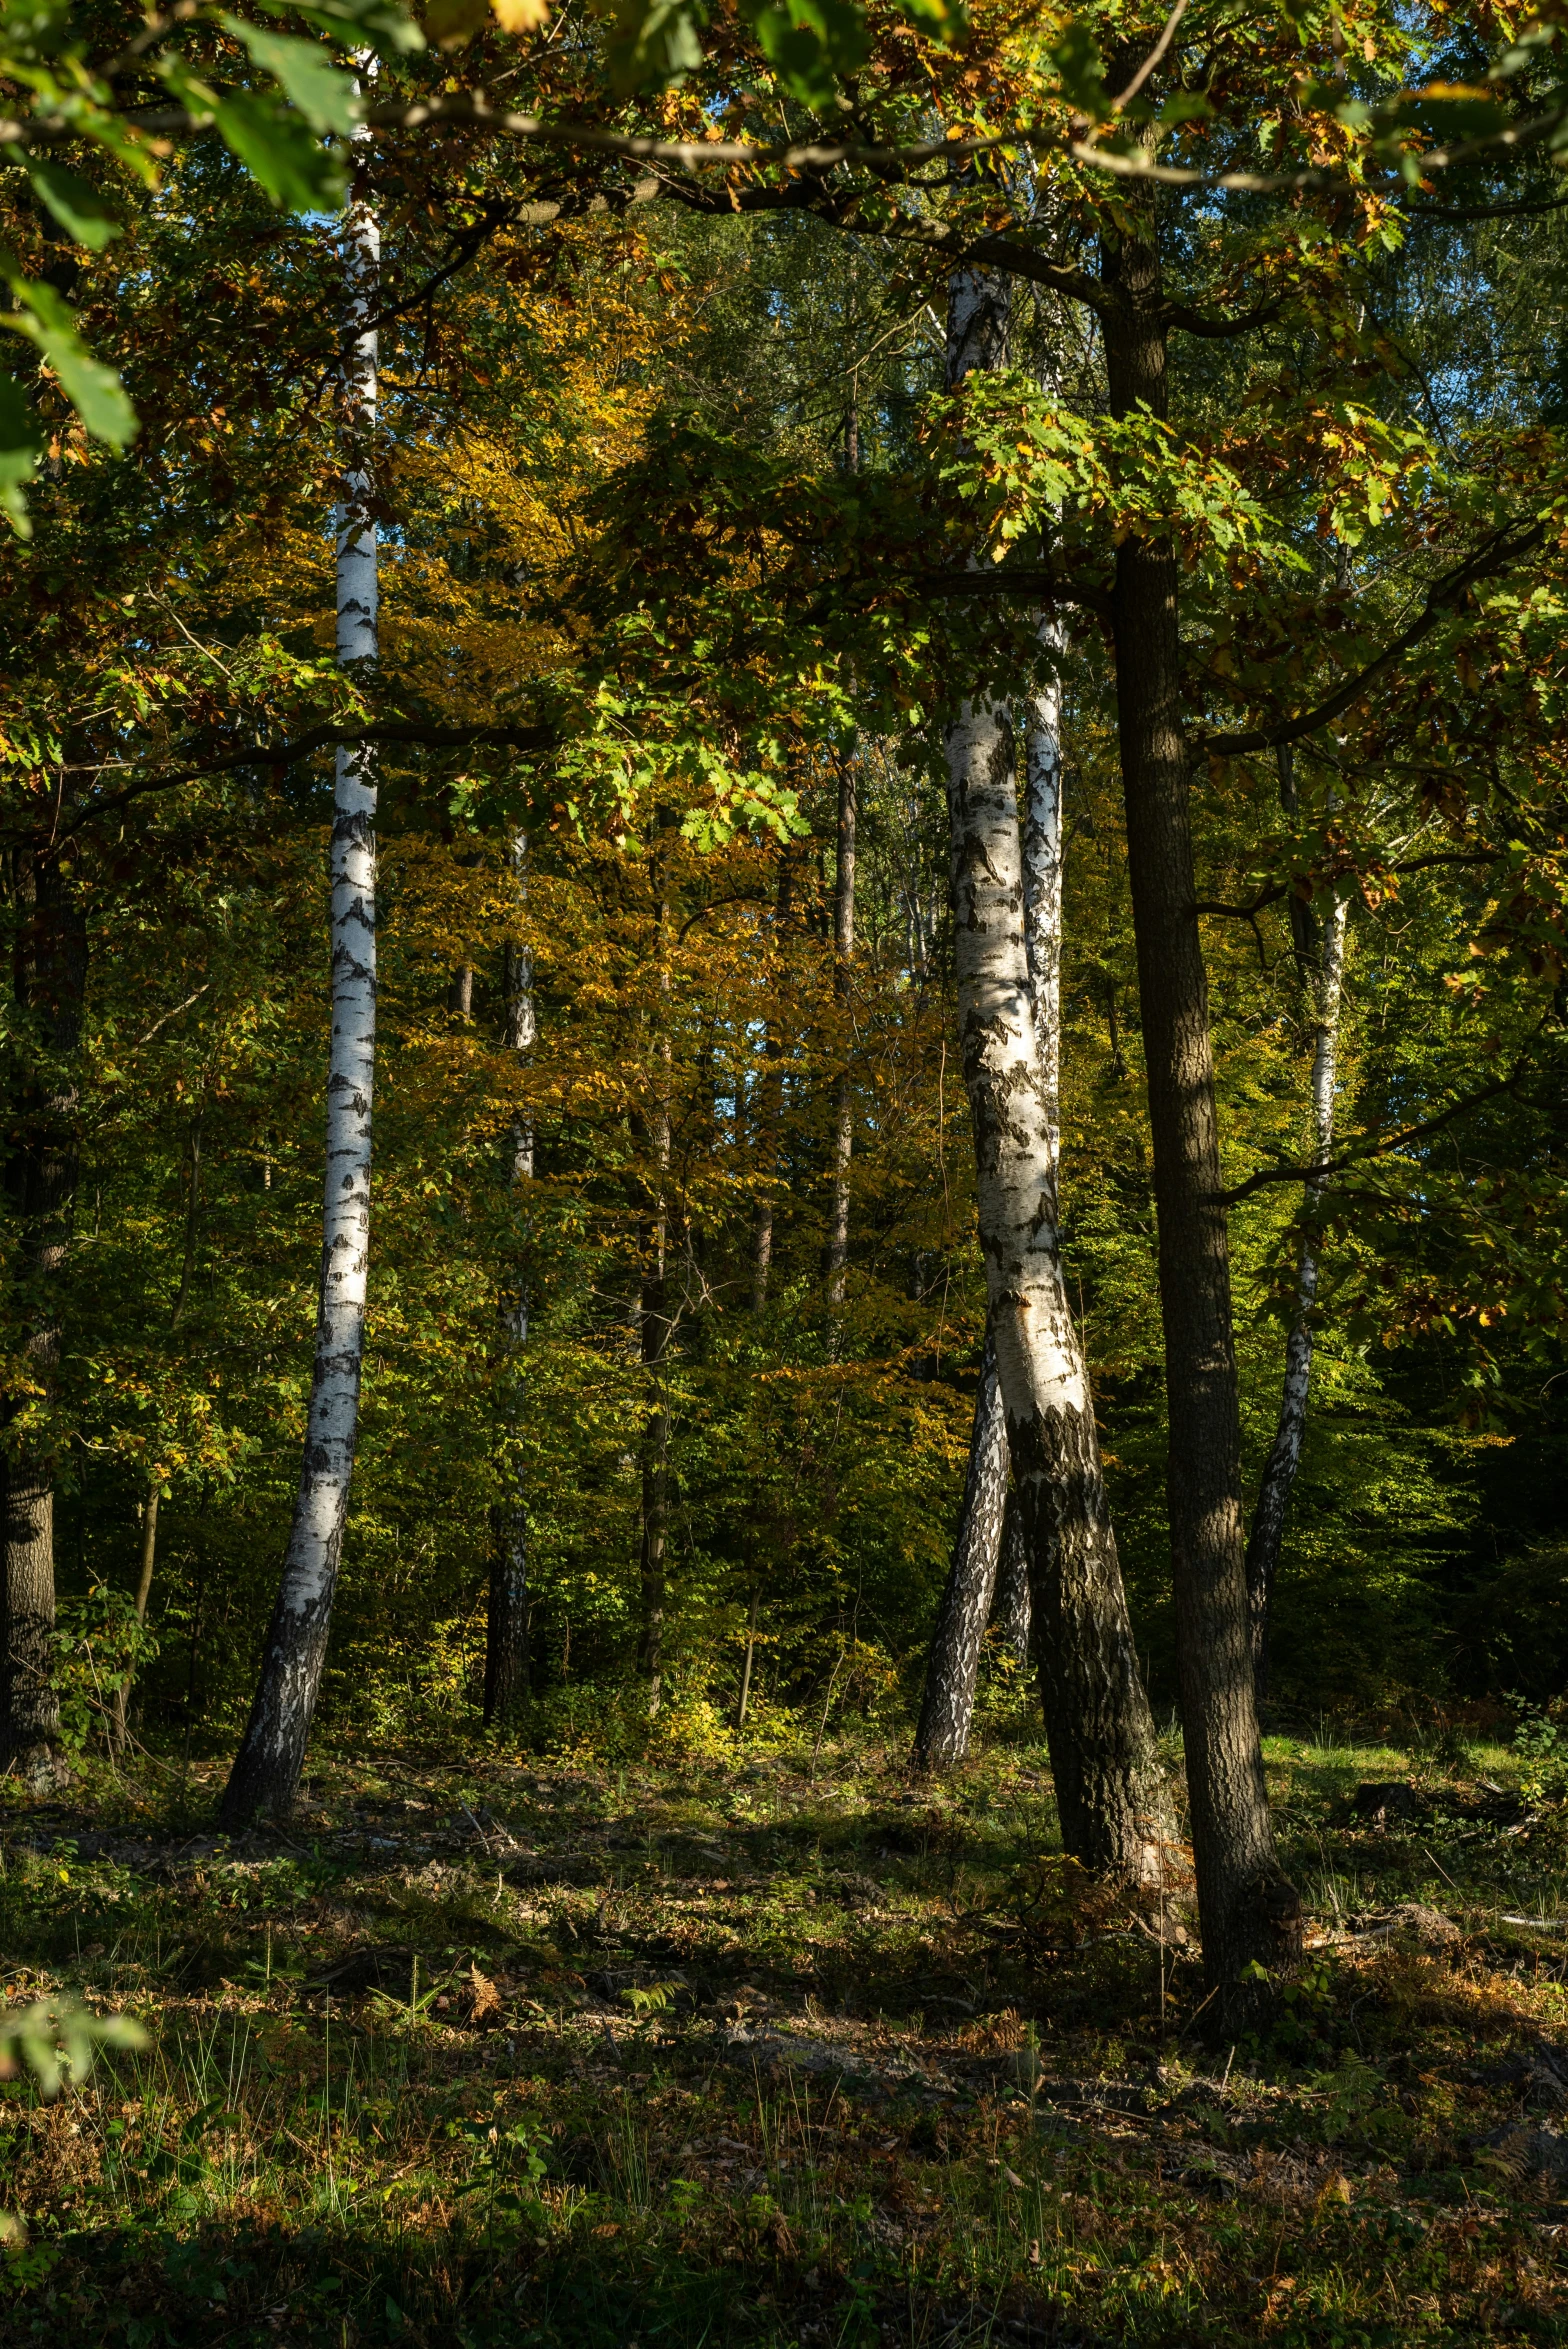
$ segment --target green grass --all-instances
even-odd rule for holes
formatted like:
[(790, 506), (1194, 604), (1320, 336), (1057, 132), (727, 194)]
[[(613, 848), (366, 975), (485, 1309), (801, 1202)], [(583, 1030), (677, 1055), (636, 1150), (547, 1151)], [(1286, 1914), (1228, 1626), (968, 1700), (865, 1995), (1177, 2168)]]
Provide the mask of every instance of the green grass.
[[(46, 2105), (24, 2077), (0, 2090), (1, 2198), (28, 2230), (0, 2267), (0, 2344), (505, 2344), (508, 2349), (776, 2349), (1046, 2342), (1349, 2345), (1568, 2340), (1567, 2183), (1510, 2173), (1484, 2141), (1509, 2125), (1555, 2126), (1494, 2071), (1568, 2021), (1568, 1940), (1505, 1919), (1568, 1916), (1568, 1808), (1518, 1757), (1272, 1739), (1267, 1756), (1286, 1860), (1307, 1895), (1314, 1945), (1267, 2044), (1211, 2049), (1193, 2029), (1202, 1998), (1196, 1955), (1060, 1863), (1043, 1754), (995, 1744), (943, 1789), (910, 1789), (897, 1752), (843, 1752), (615, 1772), (499, 1760), (325, 1762), (290, 1833), (227, 1847), (201, 1826), (216, 1783), (193, 1777), (183, 1810), (107, 1780), (48, 1813), (12, 1802), (0, 1833), (0, 1918), (13, 2002), (57, 1987), (143, 2017), (150, 2045), (109, 2055), (83, 2086)], [(1424, 1815), (1379, 1834), (1346, 1814), (1360, 1779), (1412, 1780)], [(1461, 1937), (1425, 1947), (1420, 1925), (1357, 1941), (1354, 1930), (1410, 1901), (1441, 1913)], [(327, 1969), (366, 1945), (406, 1949), (377, 1986), (330, 1988)]]

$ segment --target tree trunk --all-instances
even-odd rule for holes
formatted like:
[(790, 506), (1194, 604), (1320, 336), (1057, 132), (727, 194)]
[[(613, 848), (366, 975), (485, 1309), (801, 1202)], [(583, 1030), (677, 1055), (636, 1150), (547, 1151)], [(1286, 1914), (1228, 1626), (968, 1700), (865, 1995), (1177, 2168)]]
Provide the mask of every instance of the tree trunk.
[[(647, 1413), (641, 1449), (640, 1628), (639, 1669), (646, 1683), (649, 1718), (657, 1716), (662, 1703), (664, 1622), (666, 1599), (670, 1417), (666, 1378), (666, 1359), (670, 1330), (668, 1287), (669, 1202), (668, 1187), (671, 1162), (671, 1043), (666, 1029), (654, 1037), (654, 1096), (646, 1123), (650, 1168), (651, 1212), (644, 1232), (639, 1299), (639, 1337)], [(666, 960), (669, 909), (662, 895), (655, 911), (660, 998), (669, 996), (670, 976)]]
[[(514, 1262), (504, 1280), (501, 1304), (504, 1354), (501, 1387), (506, 1442), (503, 1472), (507, 1490), (495, 1513), (489, 1578), (483, 1718), (486, 1726), (502, 1726), (519, 1720), (529, 1700), (530, 1603), (527, 1498), (522, 1469), (521, 1446), (526, 1417), (525, 1360), (529, 1329), (530, 1298), (526, 1215), (519, 1196), (534, 1173), (534, 1130), (530, 1116), (515, 1117), (507, 1138), (506, 1175), (516, 1214), (522, 1217)], [(525, 946), (509, 941), (504, 958), (505, 1047), (525, 1066), (537, 1042), (537, 1025), (531, 957)], [(527, 903), (527, 835), (516, 835), (512, 858), (520, 909)]]
[[(779, 1170), (783, 1097), (782, 1061), (784, 1048), (781, 1020), (776, 1016), (766, 1022), (759, 1096), (758, 1140), (765, 1185), (757, 1205), (754, 1224), (752, 1258), (752, 1310), (759, 1314), (765, 1311), (774, 1245), (775, 1201), (774, 1192)], [(791, 903), (791, 857), (787, 846), (780, 849), (777, 885), (775, 936), (777, 956), (783, 956), (789, 926)]]
[[(348, 1507), (357, 1432), (367, 1288), (376, 1005), (375, 764), (372, 748), (361, 743), (337, 751), (331, 853), (331, 1040), (328, 1077), (324, 1228), (314, 1365), (303, 1458), (291, 1533), (247, 1728), (223, 1798), (221, 1822), (233, 1832), (263, 1813), (286, 1816), (296, 1794), (321, 1681)], [(345, 496), (337, 517), (337, 653), (342, 664), (374, 662), (378, 651), (377, 530), (372, 514), (371, 446), (377, 404), (377, 334), (368, 326), (379, 300), (380, 240), (377, 220), (357, 194), (345, 211)]]
[(992, 1612), (992, 1626), (1002, 1643), (1010, 1650), (1021, 1669), (1028, 1664), (1031, 1644), (1032, 1616), (1027, 1553), (1016, 1496), (1010, 1493), (1005, 1511)]
[[(840, 1316), (845, 1301), (849, 1247), (850, 1209), (849, 1176), (853, 1142), (853, 1089), (851, 1063), (852, 1013), (851, 986), (854, 945), (857, 790), (854, 762), (846, 755), (840, 762), (836, 844), (837, 856), (834, 895), (834, 996), (838, 1017), (841, 1066), (836, 1088), (827, 1259), (827, 1291), (830, 1314)], [(841, 1334), (834, 1319), (835, 1344)]]
[[(947, 738), (951, 866), (960, 1043), (975, 1132), (980, 1232), (1009, 1446), (1027, 1550), (1049, 1746), (1065, 1847), (1085, 1864), (1146, 1882), (1160, 1880), (1169, 1820), (1152, 1721), (1140, 1677), (1104, 1488), (1092, 1399), (1067, 1300), (1059, 1254), (1054, 1129), (1037, 1040), (1024, 931), (1023, 871), (1011, 728), (1005, 711), (988, 702), (965, 704)], [(1006, 344), (1007, 282), (962, 270), (951, 281), (947, 379), (954, 385), (977, 364), (997, 364)]]
[[(143, 1536), (139, 1575), (135, 1601), (135, 1614), (139, 1627), (145, 1624), (154, 1572), (160, 1495), (156, 1485), (150, 1483), (143, 1511)], [(116, 1693), (113, 1742), (117, 1752), (123, 1750), (126, 1734), (131, 1675), (130, 1668)]]
[[(1222, 1202), (1206, 979), (1197, 918), (1185, 748), (1181, 731), (1177, 554), (1131, 535), (1117, 549), (1114, 612), (1120, 746), (1153, 1150), (1169, 1421), (1168, 1494), (1186, 1763), (1206, 1972), (1215, 2028), (1230, 2029), (1257, 2004), (1243, 1974), (1253, 1965), (1278, 1966), (1298, 1946), (1300, 1905), (1274, 1857), (1255, 1707), (1246, 1597), (1237, 1381), (1233, 1341), (1226, 1213)], [(1148, 198), (1128, 199), (1133, 228), (1103, 248), (1104, 330), (1112, 411), (1167, 413), (1166, 357), (1161, 288)]]
[[(1256, 1696), (1260, 1704), (1267, 1690), (1270, 1604), (1291, 1493), (1300, 1458), (1306, 1422), (1314, 1342), (1312, 1315), (1318, 1281), (1317, 1243), (1309, 1222), (1302, 1235), (1299, 1252), (1296, 1309), (1287, 1341), (1284, 1379), (1275, 1437), (1264, 1469), (1252, 1520), (1246, 1558), (1246, 1578)], [(1309, 908), (1293, 895), (1290, 901), (1294, 943), (1303, 976), (1311, 979), (1316, 999), (1316, 1036), (1311, 1082), (1309, 1163), (1321, 1167), (1331, 1154), (1335, 1116), (1335, 1085), (1349, 898), (1337, 896), (1323, 929), (1320, 952)], [(1287, 754), (1281, 753), (1281, 787), (1288, 813), (1295, 810)], [(1309, 1177), (1305, 1188), (1309, 1211), (1321, 1187), (1321, 1178)]]
[(998, 1383), (995, 1345), (988, 1322), (979, 1388), (976, 1395), (964, 1493), (950, 1569), (932, 1639), (912, 1762), (918, 1772), (955, 1767), (967, 1754), (981, 1647), (992, 1609), (1009, 1475), (1007, 1432)]
[(29, 1395), (9, 1405), (5, 1524), (4, 1652), (0, 1674), (0, 1758), (37, 1791), (47, 1792), (64, 1777), (53, 1660), (55, 1614), (54, 1503), (57, 1446), (47, 1427), (61, 1350), (61, 1286), (68, 1259), (78, 1166), (76, 1054), (79, 1046), (86, 967), (86, 927), (58, 863), (26, 848), (16, 858), (17, 931), (14, 990), (21, 1025), (28, 1029), (40, 1064), (22, 1089), (19, 1141), (7, 1174), (19, 1240), (19, 1302)]

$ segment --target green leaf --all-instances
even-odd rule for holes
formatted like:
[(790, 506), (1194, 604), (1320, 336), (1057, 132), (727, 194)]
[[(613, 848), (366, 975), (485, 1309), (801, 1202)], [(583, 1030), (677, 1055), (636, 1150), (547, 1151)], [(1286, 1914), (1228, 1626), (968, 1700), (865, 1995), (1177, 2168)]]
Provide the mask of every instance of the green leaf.
[(20, 386), (8, 375), (0, 374), (0, 506), (15, 534), (25, 540), (32, 536), (23, 491), (35, 472), (43, 447), (43, 434), (36, 415)]
[(1103, 120), (1109, 112), (1104, 61), (1092, 34), (1082, 21), (1075, 19), (1062, 39), (1048, 52), (1058, 69), (1063, 96), (1076, 111), (1093, 121)]
[(330, 63), (316, 43), (281, 35), (226, 14), (220, 19), (226, 29), (245, 45), (257, 66), (272, 75), (315, 132), (346, 135), (353, 130), (361, 112), (359, 94), (352, 78)]
[(344, 198), (344, 176), (341, 157), (322, 148), (298, 118), (275, 100), (252, 92), (236, 92), (214, 107), (215, 120), (222, 137), (280, 209), (302, 213), (339, 208)]
[(90, 183), (51, 160), (30, 157), (25, 168), (36, 194), (70, 236), (93, 251), (99, 251), (123, 232), (122, 225)]
[(607, 47), (611, 84), (621, 94), (640, 89), (677, 85), (703, 62), (697, 26), (704, 20), (694, 0), (618, 0)]
[(772, 0), (772, 4), (751, 9), (752, 21), (761, 48), (791, 94), (814, 110), (826, 109), (836, 96), (838, 79), (862, 65), (869, 50), (862, 12), (840, 0)]
[(327, 37), (345, 46), (370, 46), (384, 54), (413, 54), (426, 48), (424, 33), (393, 0), (298, 0), (260, 0), (269, 13), (295, 15), (318, 27)]
[(0, 325), (35, 343), (54, 370), (63, 389), (89, 432), (116, 449), (125, 447), (138, 431), (137, 419), (117, 373), (93, 356), (77, 331), (73, 311), (50, 286), (24, 278), (12, 265), (0, 272), (25, 310), (0, 316)]

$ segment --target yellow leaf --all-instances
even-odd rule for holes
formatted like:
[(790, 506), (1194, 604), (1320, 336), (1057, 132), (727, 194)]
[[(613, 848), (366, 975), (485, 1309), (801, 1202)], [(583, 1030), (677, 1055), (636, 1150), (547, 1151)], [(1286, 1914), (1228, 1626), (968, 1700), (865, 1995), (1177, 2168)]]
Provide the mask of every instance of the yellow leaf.
[(492, 11), (502, 30), (510, 34), (521, 34), (537, 29), (547, 21), (550, 13), (549, 0), (491, 0)]

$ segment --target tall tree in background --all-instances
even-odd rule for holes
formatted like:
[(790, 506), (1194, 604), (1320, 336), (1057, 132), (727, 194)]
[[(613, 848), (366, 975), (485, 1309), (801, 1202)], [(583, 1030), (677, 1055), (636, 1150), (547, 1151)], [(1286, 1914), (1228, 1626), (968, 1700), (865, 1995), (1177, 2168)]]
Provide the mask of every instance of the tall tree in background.
[[(1246, 1577), (1256, 1691), (1259, 1702), (1266, 1695), (1270, 1604), (1281, 1551), (1290, 1496), (1300, 1459), (1306, 1423), (1314, 1345), (1313, 1315), (1318, 1285), (1318, 1238), (1309, 1221), (1303, 1228), (1298, 1252), (1295, 1308), (1287, 1339), (1283, 1384), (1275, 1437), (1264, 1465), (1248, 1537)], [(1293, 890), (1288, 904), (1297, 979), (1312, 1003), (1315, 1027), (1308, 1119), (1308, 1166), (1317, 1171), (1327, 1165), (1333, 1143), (1340, 1025), (1350, 895), (1343, 885), (1336, 887), (1321, 928), (1307, 903)], [(1283, 806), (1289, 816), (1297, 814), (1292, 747), (1286, 743), (1277, 752)], [(1325, 1176), (1314, 1170), (1305, 1180), (1305, 1209), (1309, 1218), (1322, 1193)]]
[[(535, 1129), (531, 1110), (520, 1109), (510, 1124), (505, 1145), (506, 1179), (513, 1217), (512, 1259), (505, 1272), (500, 1303), (503, 1344), (501, 1375), (505, 1495), (495, 1512), (488, 1595), (483, 1715), (487, 1727), (514, 1723), (525, 1709), (529, 1688), (528, 1504), (522, 1457), (530, 1288), (527, 1191), (534, 1177)], [(525, 941), (509, 936), (503, 949), (504, 1046), (524, 1069), (538, 1041), (532, 955)], [(519, 914), (526, 910), (528, 839), (521, 831), (514, 839), (511, 856)]]
[(7, 1181), (19, 1239), (21, 1303), (25, 1330), (21, 1354), (29, 1389), (10, 1405), (4, 1534), (4, 1652), (0, 1688), (0, 1757), (31, 1785), (46, 1790), (62, 1773), (59, 1702), (54, 1682), (56, 1444), (47, 1425), (60, 1364), (62, 1289), (70, 1244), (78, 1164), (76, 1056), (80, 1042), (87, 959), (86, 927), (58, 853), (31, 843), (14, 854), (14, 1001), (31, 1066), (22, 1082)]
[[(264, 1813), (286, 1814), (295, 1797), (321, 1681), (348, 1510), (358, 1426), (368, 1279), (373, 1080), (376, 1038), (375, 751), (363, 742), (337, 750), (331, 848), (331, 1039), (327, 1082), (325, 1203), (315, 1352), (302, 1464), (291, 1532), (249, 1719), (223, 1798), (221, 1818), (232, 1830)], [(363, 673), (379, 650), (378, 535), (374, 512), (373, 448), (378, 399), (379, 225), (367, 197), (357, 188), (344, 216), (343, 498), (337, 516), (337, 652), (340, 663)]]

